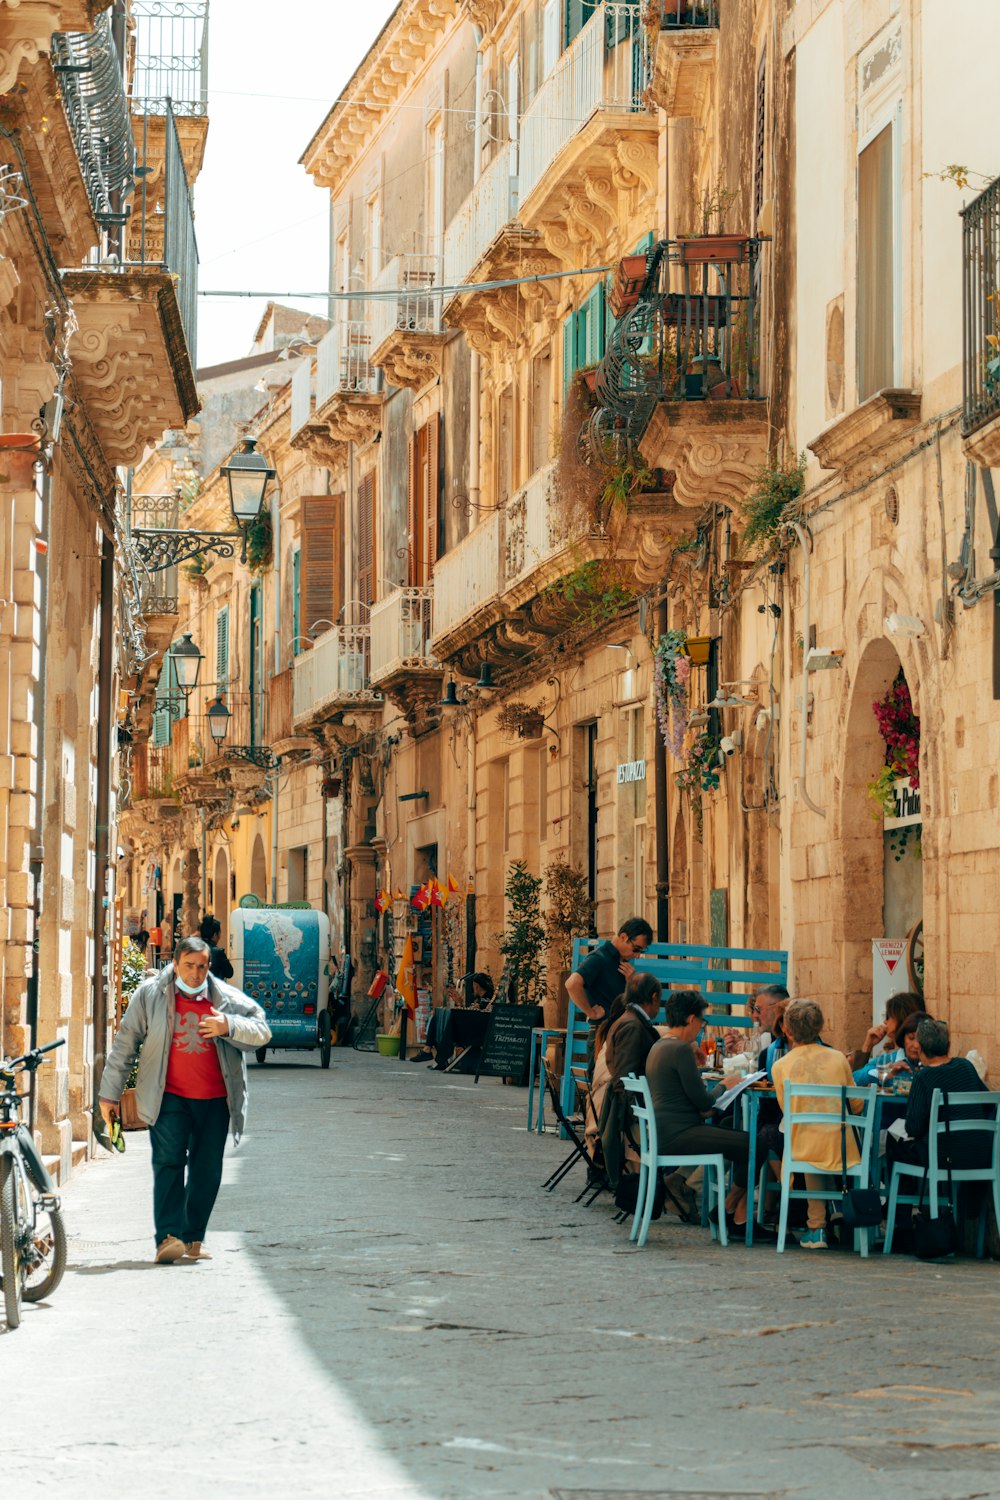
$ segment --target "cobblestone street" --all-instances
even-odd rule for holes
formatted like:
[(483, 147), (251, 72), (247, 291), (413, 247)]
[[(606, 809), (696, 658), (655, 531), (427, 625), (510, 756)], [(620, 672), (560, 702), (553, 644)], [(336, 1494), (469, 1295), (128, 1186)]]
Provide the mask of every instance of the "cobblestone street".
[(907, 1258), (875, 1259), (714, 1246), (705, 1231), (662, 1220), (637, 1254), (605, 1206), (576, 1207), (574, 1176), (549, 1196), (538, 1188), (562, 1150), (556, 1135), (526, 1135), (524, 1091), (338, 1051), (329, 1070), (282, 1059), (251, 1071), (250, 1134), (228, 1165), (209, 1239), (213, 1262), (153, 1268), (147, 1138), (130, 1136), (126, 1157), (88, 1165), (65, 1192), (71, 1268), (49, 1306), (26, 1307), (22, 1327), (1, 1344), (20, 1396), (6, 1404), (5, 1489), (15, 1495), (150, 1497), (332, 1496), (378, 1500), (699, 1495), (878, 1496), (925, 1500), (994, 1495), (1000, 1490), (996, 1340), (1000, 1287), (995, 1264), (921, 1265)]

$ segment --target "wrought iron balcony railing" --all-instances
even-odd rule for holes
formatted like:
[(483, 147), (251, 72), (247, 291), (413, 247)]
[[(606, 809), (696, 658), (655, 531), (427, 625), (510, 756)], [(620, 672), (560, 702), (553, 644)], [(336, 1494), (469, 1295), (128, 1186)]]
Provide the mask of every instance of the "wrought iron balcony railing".
[(397, 588), (383, 600), (373, 606), (371, 613), (371, 678), (376, 684), (402, 671), (433, 671), (439, 666), (429, 650), (432, 629), (433, 585)]
[(971, 434), (1000, 413), (1000, 178), (997, 178), (962, 211), (963, 233), (963, 434)]
[(371, 628), (366, 624), (337, 626), (318, 637), (313, 649), (296, 657), (293, 669), (293, 717), (297, 719), (346, 702), (378, 697), (370, 684)]
[(470, 273), (483, 257), (507, 225), (516, 219), (518, 198), (517, 155), (514, 143), (508, 142), (501, 147), (475, 183), (471, 191), (446, 229), (444, 241), (444, 285), (459, 286), (468, 280)]
[(679, 30), (718, 27), (718, 0), (646, 0), (647, 13), (655, 17), (658, 11), (660, 28), (666, 30)]
[(339, 395), (376, 395), (382, 390), (382, 373), (370, 360), (372, 346), (371, 329), (368, 323), (355, 320), (350, 320), (335, 324), (317, 346), (316, 401), (317, 411), (333, 397)]
[(134, 189), (136, 156), (121, 64), (109, 15), (95, 17), (94, 30), (88, 33), (53, 33), (51, 57), (94, 216), (102, 230), (113, 235), (112, 248), (117, 248)]
[(397, 296), (376, 299), (371, 306), (371, 347), (377, 350), (393, 332), (436, 334), (441, 331), (441, 298), (429, 290), (441, 284), (440, 272), (441, 262), (439, 256), (411, 254), (393, 257), (376, 281), (378, 290), (396, 290)]
[(132, 85), (132, 100), (135, 114), (166, 114), (168, 103), (175, 115), (204, 116), (207, 112), (208, 21), (209, 0), (132, 0), (131, 15), (135, 29), (135, 61)]
[(198, 254), (190, 189), (188, 184), (181, 146), (173, 111), (168, 101), (166, 112), (166, 156), (163, 213), (163, 263), (175, 279), (176, 292), (192, 367), (197, 369), (197, 318)]
[(757, 263), (761, 241), (740, 235), (712, 235), (659, 243), (650, 254), (646, 276), (637, 304), (615, 323), (594, 382), (598, 405), (583, 433), (584, 455), (597, 460), (620, 457), (615, 445), (630, 446), (639, 442), (659, 402), (689, 402), (728, 398), (760, 400)]

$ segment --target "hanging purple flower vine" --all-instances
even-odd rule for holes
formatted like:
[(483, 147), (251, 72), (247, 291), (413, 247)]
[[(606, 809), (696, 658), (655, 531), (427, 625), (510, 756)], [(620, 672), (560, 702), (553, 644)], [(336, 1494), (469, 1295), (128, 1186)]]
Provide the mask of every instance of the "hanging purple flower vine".
[(686, 633), (681, 630), (669, 630), (660, 636), (654, 659), (654, 678), (658, 724), (665, 746), (677, 761), (684, 758), (684, 738), (688, 723), (688, 684), (690, 680), (691, 663), (686, 651)]

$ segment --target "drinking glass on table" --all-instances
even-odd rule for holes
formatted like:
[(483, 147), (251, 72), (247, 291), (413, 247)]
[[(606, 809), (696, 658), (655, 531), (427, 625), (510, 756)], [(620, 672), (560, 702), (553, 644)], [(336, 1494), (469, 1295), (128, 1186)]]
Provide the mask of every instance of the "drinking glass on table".
[(889, 1082), (894, 1076), (896, 1070), (893, 1062), (880, 1058), (876, 1064), (876, 1075), (879, 1089), (885, 1089)]

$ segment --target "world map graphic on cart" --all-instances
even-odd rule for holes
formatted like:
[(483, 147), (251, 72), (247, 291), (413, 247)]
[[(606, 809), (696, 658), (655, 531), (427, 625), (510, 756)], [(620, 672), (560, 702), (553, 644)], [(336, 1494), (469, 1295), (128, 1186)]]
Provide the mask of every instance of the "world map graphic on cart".
[[(245, 993), (262, 1005), (275, 1036), (280, 1031), (283, 1038), (301, 1035), (303, 1040), (316, 1033), (319, 983), (319, 931), (311, 912), (255, 912), (247, 911), (243, 942), (243, 986)], [(308, 1005), (310, 1014), (303, 1014)]]

